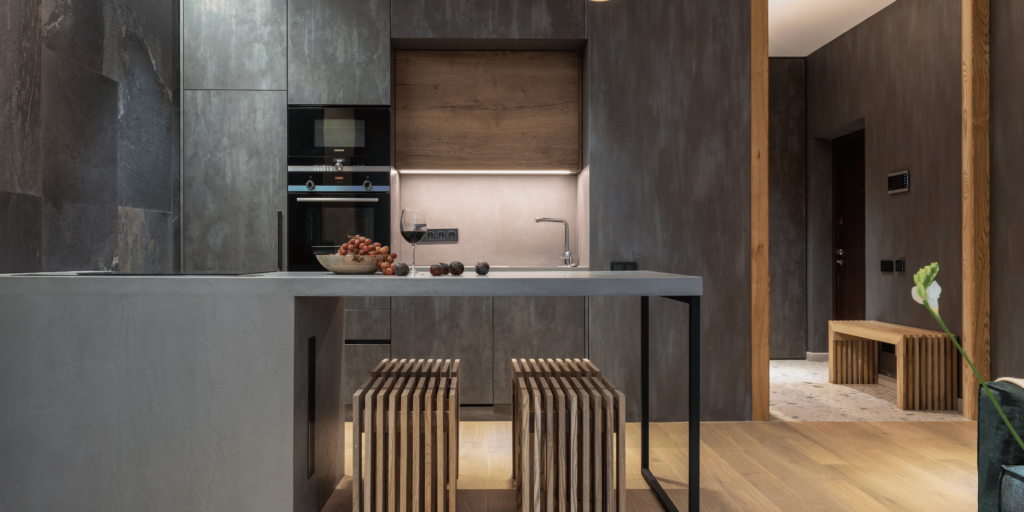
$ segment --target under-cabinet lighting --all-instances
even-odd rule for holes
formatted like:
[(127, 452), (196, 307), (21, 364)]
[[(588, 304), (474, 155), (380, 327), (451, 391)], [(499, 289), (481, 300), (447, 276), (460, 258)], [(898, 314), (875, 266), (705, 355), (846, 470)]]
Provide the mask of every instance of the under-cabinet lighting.
[(578, 174), (579, 171), (573, 170), (399, 170), (399, 174), (454, 174), (477, 175), (573, 175)]

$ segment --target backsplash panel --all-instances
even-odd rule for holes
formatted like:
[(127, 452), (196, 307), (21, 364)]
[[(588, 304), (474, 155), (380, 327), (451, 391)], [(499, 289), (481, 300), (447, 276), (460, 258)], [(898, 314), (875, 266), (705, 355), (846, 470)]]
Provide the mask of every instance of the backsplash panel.
[[(459, 243), (424, 244), (417, 246), (417, 265), (459, 260), (471, 268), (480, 261), (486, 261), (492, 266), (558, 266), (563, 264), (564, 228), (561, 223), (535, 223), (535, 217), (565, 218), (570, 226), (570, 250), (576, 255), (577, 175), (409, 175), (400, 175), (401, 193), (399, 200), (402, 208), (420, 208), (426, 211), (428, 228), (459, 228)], [(399, 240), (400, 261), (411, 262), (411, 246), (394, 233), (393, 240)]]

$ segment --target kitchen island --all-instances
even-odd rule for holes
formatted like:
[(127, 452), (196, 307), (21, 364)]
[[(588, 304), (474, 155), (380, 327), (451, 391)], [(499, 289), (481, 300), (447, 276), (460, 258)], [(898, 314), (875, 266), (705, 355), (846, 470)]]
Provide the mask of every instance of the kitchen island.
[[(0, 276), (0, 508), (4, 510), (222, 510), (311, 511), (320, 509), (344, 473), (344, 435), (340, 382), (345, 296), (642, 296), (643, 432), (643, 468), (647, 468), (648, 297), (666, 297), (690, 303), (691, 455), (696, 455), (698, 391), (699, 297), (703, 292), (702, 278), (652, 272), (574, 271), (499, 272), (438, 277), (337, 276), (326, 273), (277, 273), (236, 276), (156, 276), (45, 274)], [(649, 470), (644, 477), (660, 491)], [(697, 475), (694, 456), (690, 476)]]

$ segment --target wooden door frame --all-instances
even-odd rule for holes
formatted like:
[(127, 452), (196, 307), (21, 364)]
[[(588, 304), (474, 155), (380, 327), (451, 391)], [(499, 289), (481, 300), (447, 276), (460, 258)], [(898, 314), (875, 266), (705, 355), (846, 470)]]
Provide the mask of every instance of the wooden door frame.
[[(990, 0), (962, 0), (962, 238), (963, 296), (962, 315), (963, 331), (962, 338), (963, 348), (985, 380), (990, 379), (990, 321), (991, 317), (990, 272), (990, 47), (989, 33)], [(963, 417), (976, 421), (978, 417), (978, 380), (964, 360), (962, 367)]]
[(769, 141), (769, 109), (768, 0), (751, 0), (751, 173), (751, 288), (752, 308), (751, 329), (752, 341), (751, 345), (752, 421), (769, 421), (770, 386), (769, 381), (770, 353), (769, 347), (770, 327), (769, 225), (768, 151)]
[[(990, 0), (962, 0), (962, 227), (963, 347), (985, 380), (990, 378), (991, 316), (990, 263)], [(752, 301), (751, 348), (752, 421), (769, 421), (770, 394), (769, 366), (770, 304), (768, 198), (768, 31), (767, 0), (751, 0), (751, 297)], [(978, 394), (973, 392), (980, 384), (965, 361), (962, 370), (963, 414), (966, 419), (978, 420)]]

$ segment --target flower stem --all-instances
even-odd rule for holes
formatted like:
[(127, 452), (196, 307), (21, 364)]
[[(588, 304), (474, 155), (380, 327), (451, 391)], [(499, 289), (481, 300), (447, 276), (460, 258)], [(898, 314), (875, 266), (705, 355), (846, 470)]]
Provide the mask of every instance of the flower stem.
[(984, 388), (1008, 428), (1020, 446), (1024, 451), (1024, 442), (1013, 427), (985, 381), (980, 374), (969, 357), (966, 354), (963, 349), (945, 325), (940, 316), (933, 310), (929, 304), (925, 300), (925, 306), (955, 345), (974, 372), (977, 378)]

